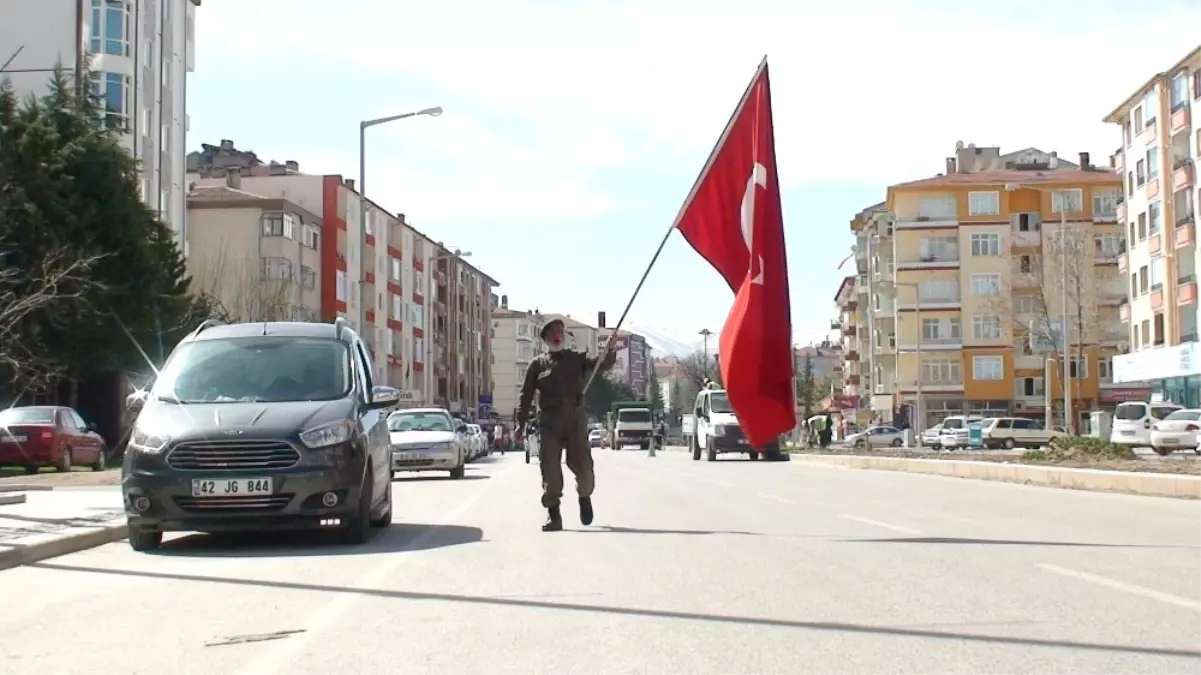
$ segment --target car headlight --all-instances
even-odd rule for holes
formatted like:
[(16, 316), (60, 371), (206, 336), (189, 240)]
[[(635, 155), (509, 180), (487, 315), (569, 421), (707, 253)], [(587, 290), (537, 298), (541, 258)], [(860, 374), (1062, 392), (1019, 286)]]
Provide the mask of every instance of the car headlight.
[(139, 428), (135, 427), (129, 440), (128, 447), (136, 452), (147, 454), (157, 454), (163, 451), (171, 439), (168, 434), (160, 433), (150, 433)]
[(431, 446), (431, 450), (435, 452), (451, 452), (453, 449), (453, 445), (448, 442), (444, 443), (438, 443)]
[(724, 436), (726, 433), (726, 425), (716, 425), (712, 428), (714, 436)]
[(322, 448), (346, 442), (352, 437), (354, 427), (351, 421), (340, 421), (326, 424), (305, 430), (299, 434), (300, 441), (310, 449)]

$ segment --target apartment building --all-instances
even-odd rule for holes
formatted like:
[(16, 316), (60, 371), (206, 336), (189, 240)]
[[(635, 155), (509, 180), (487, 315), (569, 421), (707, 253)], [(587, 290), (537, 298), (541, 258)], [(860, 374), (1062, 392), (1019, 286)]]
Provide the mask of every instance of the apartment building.
[(535, 311), (512, 310), (508, 308), (507, 296), (502, 296), (500, 307), (493, 309), (491, 313), (491, 337), (492, 371), (494, 382), (493, 393), (493, 409), (498, 416), (504, 419), (513, 419), (518, 407), (521, 388), (530, 362), (544, 351), (540, 339), (540, 330), (550, 318)]
[[(652, 364), (649, 346), (644, 336), (627, 331), (616, 331), (617, 335), (614, 341), (617, 353), (616, 364), (610, 372), (612, 378), (629, 386), (637, 398), (643, 399), (647, 397), (651, 365)], [(597, 336), (598, 343), (602, 349), (615, 330), (608, 328), (599, 328)]]
[[(872, 391), (871, 370), (863, 361), (862, 341), (869, 332), (867, 307), (861, 296), (866, 293), (867, 285), (859, 283), (859, 275), (845, 276), (833, 299), (839, 312), (838, 319), (831, 322), (831, 329), (839, 331), (838, 355), (840, 362), (837, 367), (837, 383), (843, 394), (855, 398), (859, 409), (870, 408), (870, 400), (863, 400), (865, 393)], [(804, 371), (803, 362), (794, 366), (798, 375)], [(815, 383), (819, 381), (815, 374)]]
[[(315, 301), (304, 295), (303, 314), (326, 322), (342, 316), (362, 335), (372, 352), (376, 380), (401, 389), (406, 400), (442, 405), (472, 420), (481, 407), (491, 407), (491, 338), (486, 326), (495, 281), (408, 223), (403, 214), (392, 214), (367, 199), (362, 205), (353, 181), (337, 175), (309, 175), (278, 166), (234, 166), (189, 173), (189, 186), (196, 197), (218, 186), (274, 201), (283, 208), (262, 214), (258, 228), (264, 238), (299, 239), (318, 254), (315, 268), (297, 259), (262, 261), (265, 276), (293, 274), (293, 283), (309, 284), (305, 266), (313, 270), (312, 282), (318, 290)], [(221, 240), (235, 224), (213, 225), (222, 219), (253, 226), (253, 212), (202, 207), (199, 199), (193, 213), (210, 210), (215, 213), (201, 215), (207, 232), (188, 237), (208, 247)]]
[(1124, 201), (1118, 213), (1127, 237), (1127, 249), (1120, 257), (1119, 269), (1128, 280), (1128, 301), (1122, 307), (1122, 318), (1129, 330), (1128, 340), (1131, 352), (1115, 359), (1115, 380), (1124, 383), (1152, 382), (1155, 391), (1167, 399), (1192, 407), (1201, 405), (1201, 355), (1198, 351), (1198, 286), (1197, 208), (1201, 200), (1196, 168), (1201, 154), (1201, 46), (1164, 71), (1153, 76), (1104, 119), (1120, 127), (1122, 141), (1114, 161), (1124, 180)]
[[(1080, 153), (1079, 163), (1063, 169), (1057, 157), (1031, 148), (1021, 162), (1003, 160), (1004, 169), (962, 170), (957, 157), (948, 158), (945, 174), (889, 187), (886, 201), (859, 212), (850, 224), (856, 235), (856, 276), (845, 279), (838, 293), (845, 347), (858, 347), (866, 353), (870, 387), (872, 411), (882, 415), (905, 407), (918, 428), (924, 428), (955, 412), (1044, 417), (1048, 388), (1056, 401), (1062, 401), (1059, 348), (1065, 337), (1070, 345), (1068, 362), (1074, 411), (1083, 412), (1115, 405), (1112, 360), (1127, 338), (1119, 323), (1119, 309), (1127, 283), (1117, 270), (1124, 232), (1118, 221), (1122, 179), (1115, 171), (1093, 166), (1087, 153)], [(867, 305), (865, 318), (857, 312), (861, 297)], [(861, 359), (847, 352), (848, 366)]]
[(123, 140), (126, 149), (141, 162), (141, 197), (174, 230), (187, 255), (185, 165), (186, 132), (188, 128), (186, 74), (194, 71), (195, 55), (194, 15), (202, 0), (3, 0), (0, 9), (0, 63), (8, 62), (2, 74), (22, 93), (44, 94), (55, 66), (79, 75), (91, 59), (91, 87), (127, 125)]

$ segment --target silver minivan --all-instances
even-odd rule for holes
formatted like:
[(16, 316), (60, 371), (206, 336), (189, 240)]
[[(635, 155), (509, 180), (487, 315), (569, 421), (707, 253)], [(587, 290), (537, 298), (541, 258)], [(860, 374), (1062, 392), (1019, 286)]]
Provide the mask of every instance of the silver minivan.
[(969, 425), (982, 423), (984, 417), (976, 415), (959, 415), (947, 417), (943, 420), (938, 442), (941, 447), (950, 450), (969, 447)]

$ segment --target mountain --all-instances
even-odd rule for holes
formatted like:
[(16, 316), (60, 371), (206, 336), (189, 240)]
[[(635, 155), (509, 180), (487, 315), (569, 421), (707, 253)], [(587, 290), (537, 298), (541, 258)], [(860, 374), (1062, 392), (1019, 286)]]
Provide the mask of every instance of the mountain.
[[(684, 335), (664, 329), (656, 329), (636, 324), (630, 324), (627, 330), (643, 336), (656, 357), (674, 356), (683, 357), (702, 350), (704, 341), (699, 335)], [(815, 329), (797, 329), (793, 331), (794, 344), (801, 346), (819, 343), (828, 339), (838, 339), (834, 331)], [(708, 340), (709, 353), (714, 354), (718, 352), (719, 333), (713, 333)]]

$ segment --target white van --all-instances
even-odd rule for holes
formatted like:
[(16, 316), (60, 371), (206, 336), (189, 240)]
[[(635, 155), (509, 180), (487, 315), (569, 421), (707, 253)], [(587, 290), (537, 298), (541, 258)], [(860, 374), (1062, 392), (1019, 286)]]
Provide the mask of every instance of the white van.
[(1162, 420), (1173, 412), (1183, 409), (1182, 406), (1166, 402), (1153, 403), (1136, 401), (1122, 402), (1116, 407), (1113, 417), (1110, 442), (1131, 447), (1152, 447), (1151, 436), (1152, 425)]

